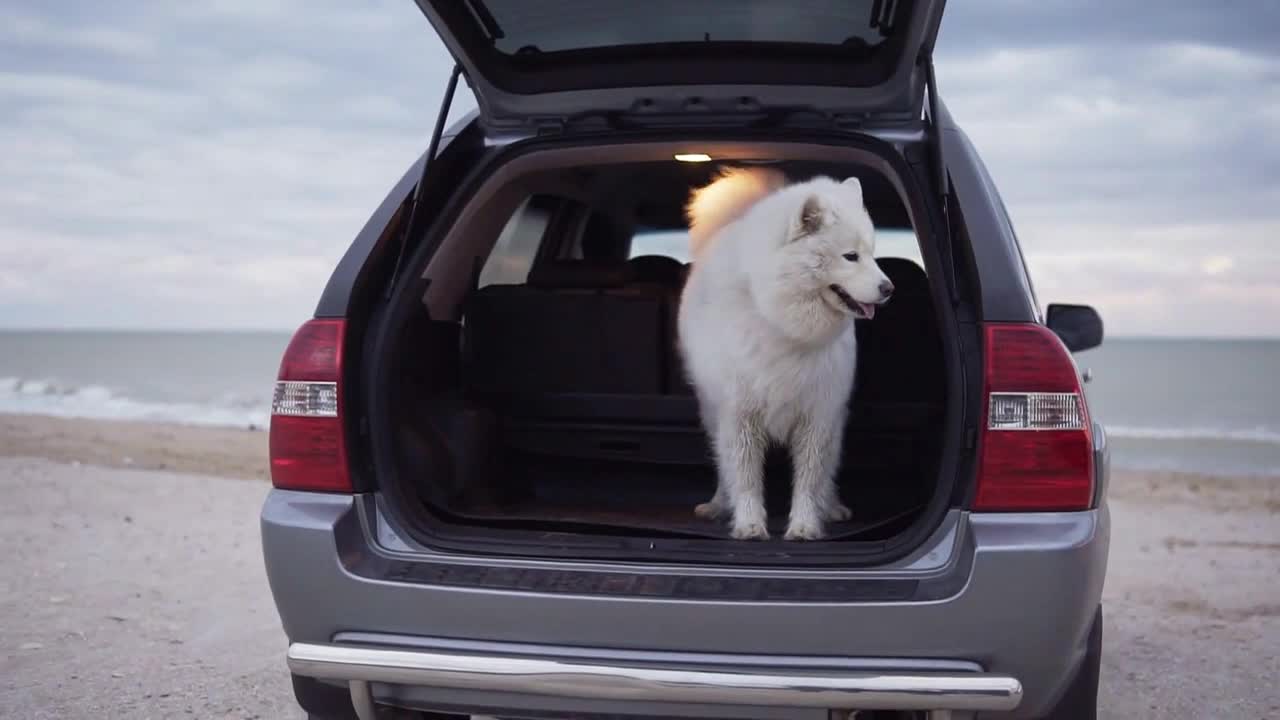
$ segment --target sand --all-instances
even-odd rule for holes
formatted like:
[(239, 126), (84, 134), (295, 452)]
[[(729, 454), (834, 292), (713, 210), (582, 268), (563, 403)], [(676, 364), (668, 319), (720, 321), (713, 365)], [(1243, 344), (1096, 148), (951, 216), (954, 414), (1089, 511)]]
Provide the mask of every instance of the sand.
[[(42, 718), (121, 717), (296, 717), (282, 655), (285, 643), (262, 572), (256, 520), (267, 485), (265, 432), (0, 415), (0, 542), (8, 551), (0, 562), (0, 717)], [(1113, 517), (1112, 553), (1104, 599), (1106, 622), (1101, 706), (1103, 718), (1280, 717), (1280, 527), (1280, 479), (1115, 472), (1109, 494)]]
[(232, 478), (268, 479), (268, 434), (261, 430), (218, 428), (139, 422), (119, 422), (26, 415), (0, 414), (0, 457), (38, 457), (66, 463), (76, 462), (106, 467), (172, 471)]
[(265, 580), (258, 531), (258, 512), (268, 488), (267, 483), (150, 471), (120, 470), (31, 459), (1, 458), (0, 463), (0, 542), (6, 549), (0, 575), (0, 718), (23, 720), (217, 718), (302, 718), (293, 700), (283, 655), (286, 644)]

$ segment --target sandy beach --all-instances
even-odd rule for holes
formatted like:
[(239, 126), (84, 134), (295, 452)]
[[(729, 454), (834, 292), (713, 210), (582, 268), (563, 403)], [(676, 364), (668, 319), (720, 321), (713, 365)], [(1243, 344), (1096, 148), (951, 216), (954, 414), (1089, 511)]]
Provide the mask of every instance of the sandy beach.
[(0, 415), (0, 457), (37, 457), (64, 463), (81, 463), (113, 468), (168, 471), (231, 478), (268, 479), (268, 433), (262, 430), (193, 426), (139, 422), (117, 422), (30, 415)]
[[(27, 416), (0, 416), (0, 541), (7, 549), (0, 582), (0, 717), (42, 718), (139, 717), (296, 718), (282, 658), (285, 641), (267, 591), (257, 543), (257, 513), (266, 490), (266, 432)], [(1280, 717), (1280, 540), (1280, 479), (1115, 471), (1110, 492), (1114, 526), (1111, 561), (1105, 595), (1103, 718), (1165, 718)]]

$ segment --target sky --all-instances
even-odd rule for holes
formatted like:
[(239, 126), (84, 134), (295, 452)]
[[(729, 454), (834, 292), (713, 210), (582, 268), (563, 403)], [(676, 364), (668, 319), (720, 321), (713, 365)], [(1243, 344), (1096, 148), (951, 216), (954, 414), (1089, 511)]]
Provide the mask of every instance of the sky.
[[(0, 327), (291, 329), (310, 315), (333, 266), (385, 193), (427, 143), (452, 61), (411, 0), (231, 0), (69, 3), (11, 0), (0, 5)], [(1280, 3), (1165, 0), (1158, 4), (1096, 0), (950, 0), (936, 54), (941, 96), (981, 153), (1014, 219), (1041, 302), (1085, 302), (1099, 307), (1110, 335), (1280, 337), (1280, 42)], [(475, 104), (464, 92), (455, 116)]]

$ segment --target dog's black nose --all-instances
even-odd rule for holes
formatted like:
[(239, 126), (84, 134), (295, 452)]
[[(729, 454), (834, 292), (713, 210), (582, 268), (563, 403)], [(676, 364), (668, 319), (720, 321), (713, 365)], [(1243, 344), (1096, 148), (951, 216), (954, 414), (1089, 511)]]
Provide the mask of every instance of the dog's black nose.
[(890, 298), (894, 291), (894, 286), (891, 281), (886, 280), (879, 284), (879, 292), (884, 300)]

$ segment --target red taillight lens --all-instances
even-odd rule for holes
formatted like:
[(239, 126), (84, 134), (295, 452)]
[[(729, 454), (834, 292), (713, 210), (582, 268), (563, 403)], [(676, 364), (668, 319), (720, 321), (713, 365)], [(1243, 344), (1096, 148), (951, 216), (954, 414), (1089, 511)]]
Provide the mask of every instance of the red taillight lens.
[(988, 324), (985, 328), (985, 409), (977, 492), (972, 509), (983, 511), (1062, 511), (1088, 509), (1093, 501), (1093, 451), (1089, 417), (1078, 374), (1067, 349), (1053, 332), (1042, 326), (1031, 324)]
[(344, 320), (313, 319), (304, 324), (294, 335), (283, 357), (273, 398), (269, 440), (272, 483), (275, 487), (287, 489), (336, 492), (352, 492), (352, 486), (348, 468), (342, 417), (341, 373)]

